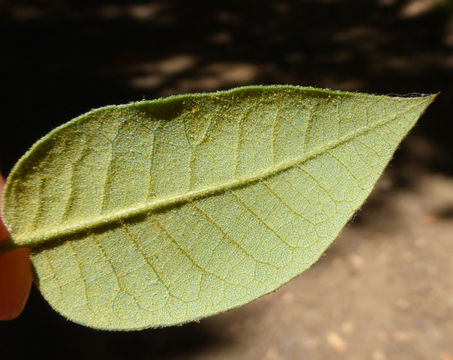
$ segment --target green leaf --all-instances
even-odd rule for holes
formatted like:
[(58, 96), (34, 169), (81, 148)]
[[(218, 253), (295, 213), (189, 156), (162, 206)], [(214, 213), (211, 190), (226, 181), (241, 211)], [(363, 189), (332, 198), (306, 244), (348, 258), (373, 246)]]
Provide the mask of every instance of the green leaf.
[(305, 270), (317, 260), (368, 195), (400, 142), (435, 96), (406, 98), (369, 95), (289, 86), (255, 86), (208, 94), (188, 95), (102, 108), (89, 112), (56, 129), (35, 144), (18, 163), (8, 178), (4, 199), (4, 219), (11, 233), (10, 246), (29, 246), (39, 288), (51, 305), (64, 316), (78, 323), (101, 329), (127, 330), (178, 324), (208, 316), (246, 303), (274, 290)]

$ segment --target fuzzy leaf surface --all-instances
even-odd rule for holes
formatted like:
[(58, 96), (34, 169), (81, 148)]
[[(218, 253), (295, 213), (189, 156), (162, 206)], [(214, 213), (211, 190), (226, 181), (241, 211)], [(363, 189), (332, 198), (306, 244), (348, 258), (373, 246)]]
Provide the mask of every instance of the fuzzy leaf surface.
[(56, 129), (35, 144), (16, 165), (7, 181), (3, 212), (14, 246), (29, 246), (39, 288), (51, 305), (64, 316), (78, 323), (101, 329), (125, 330), (174, 325), (205, 317), (244, 304), (276, 289), (311, 266), (331, 243), (369, 194), (400, 142), (434, 98), (430, 96), (409, 98), (380, 96), (287, 86), (255, 86), (208, 94), (185, 95), (93, 110)]

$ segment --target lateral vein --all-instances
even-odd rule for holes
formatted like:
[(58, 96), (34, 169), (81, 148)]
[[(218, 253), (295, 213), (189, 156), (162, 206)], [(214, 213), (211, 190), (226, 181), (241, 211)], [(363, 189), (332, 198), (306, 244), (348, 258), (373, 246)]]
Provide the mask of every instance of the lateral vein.
[(300, 157), (289, 159), (281, 162), (275, 165), (256, 172), (250, 175), (241, 176), (231, 180), (215, 184), (180, 194), (174, 194), (144, 203), (138, 204), (89, 218), (90, 219), (67, 223), (55, 228), (47, 229), (42, 229), (38, 231), (27, 232), (11, 235), (13, 242), (20, 246), (35, 246), (43, 243), (47, 241), (78, 234), (88, 232), (96, 228), (116, 223), (120, 226), (122, 220), (159, 211), (163, 211), (164, 209), (222, 193), (228, 190), (242, 187), (246, 185), (258, 182), (304, 163), (342, 144), (352, 140), (357, 137), (395, 120), (397, 116), (376, 123), (370, 126), (364, 126), (337, 140), (330, 142), (307, 153)]

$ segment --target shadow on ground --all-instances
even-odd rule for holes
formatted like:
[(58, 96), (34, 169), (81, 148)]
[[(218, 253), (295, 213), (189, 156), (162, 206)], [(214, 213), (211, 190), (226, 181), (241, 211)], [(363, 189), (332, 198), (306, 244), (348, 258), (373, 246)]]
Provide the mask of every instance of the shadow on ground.
[(199, 1), (184, 2), (167, 0), (142, 2), (100, 1), (83, 6), (76, 2), (62, 1), (7, 1), (3, 6), (0, 29), (5, 35), (0, 61), (6, 91), (2, 117), (8, 131), (1, 132), (8, 142), (8, 156), (1, 159), (1, 168), (7, 172), (17, 159), (37, 138), (56, 126), (95, 107), (186, 92), (215, 90), (239, 85), (285, 83), (394, 94), (443, 92), (415, 132), (426, 136), (450, 155), (453, 151), (449, 137), (452, 127), (447, 115), (452, 105), (453, 31), (452, 13), (447, 5), (412, 11), (408, 1), (383, 0), (370, 2), (346, 1), (230, 1), (222, 4)]

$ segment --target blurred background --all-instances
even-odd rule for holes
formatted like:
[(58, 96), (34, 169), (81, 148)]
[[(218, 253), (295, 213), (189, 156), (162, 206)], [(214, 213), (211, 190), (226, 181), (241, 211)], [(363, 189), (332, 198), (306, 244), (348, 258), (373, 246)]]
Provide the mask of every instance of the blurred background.
[(54, 312), (35, 289), (23, 314), (16, 321), (0, 323), (0, 358), (6, 360), (32, 357), (78, 359), (294, 359), (426, 359), (453, 360), (453, 142), (453, 1), (442, 0), (322, 0), (136, 1), (0, 0), (1, 62), (0, 169), (6, 176), (21, 155), (39, 138), (55, 127), (95, 107), (190, 92), (210, 91), (251, 84), (293, 84), (381, 94), (414, 94), (442, 92), (403, 143), (370, 198), (318, 263), (276, 292), (238, 309), (185, 326), (128, 333), (99, 332), (70, 323)]

